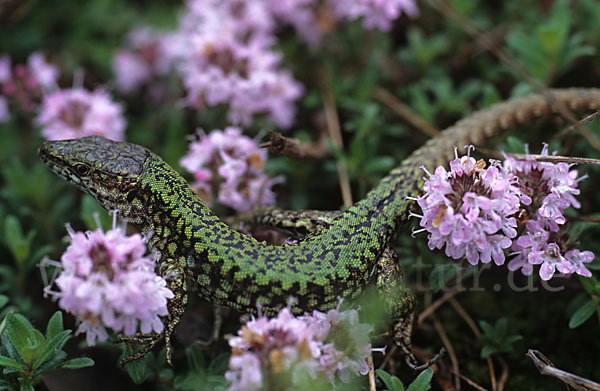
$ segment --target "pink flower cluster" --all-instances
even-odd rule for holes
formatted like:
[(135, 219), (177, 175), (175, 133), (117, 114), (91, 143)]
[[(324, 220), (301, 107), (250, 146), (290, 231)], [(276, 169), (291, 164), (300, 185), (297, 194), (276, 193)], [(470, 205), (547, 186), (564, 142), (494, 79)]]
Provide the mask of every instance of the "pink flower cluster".
[(359, 323), (357, 310), (341, 311), (334, 309), (324, 313), (315, 310), (311, 316), (307, 315), (297, 317), (293, 316), (288, 308), (283, 308), (275, 318), (260, 317), (249, 322), (238, 332), (238, 336), (228, 337), (232, 352), (230, 363), (230, 369), (225, 376), (231, 383), (230, 391), (238, 390), (251, 391), (261, 389), (279, 389), (282, 385), (268, 383), (282, 378), (268, 375), (290, 372), (292, 383), (296, 383), (302, 375), (313, 379), (320, 375), (326, 375), (333, 385), (337, 376), (342, 382), (348, 382), (355, 375), (368, 373), (368, 366), (366, 360), (371, 351), (380, 349), (372, 349), (369, 340), (369, 334), (372, 330), (372, 325)]
[[(505, 263), (505, 250), (511, 249), (510, 255), (517, 255), (507, 264), (510, 270), (520, 269), (526, 276), (532, 273), (533, 265), (541, 265), (539, 273), (542, 279), (549, 280), (557, 270), (564, 273), (577, 273), (586, 277), (592, 275), (584, 264), (592, 261), (594, 254), (588, 251), (581, 252), (568, 243), (565, 231), (566, 220), (562, 211), (570, 206), (580, 207), (574, 196), (579, 194), (576, 181), (577, 171), (569, 171), (569, 164), (539, 162), (532, 158), (522, 161), (509, 157), (502, 167), (495, 161), (486, 169), (483, 159), (477, 162), (468, 155), (451, 161), (449, 172), (440, 166), (424, 182), (425, 194), (416, 200), (423, 212), (423, 216), (415, 215), (420, 218), (420, 225), (430, 233), (428, 244), (431, 250), (445, 248), (446, 255), (455, 259), (466, 258), (473, 266), (479, 262), (488, 263), (492, 258), (498, 266)], [(547, 155), (546, 146), (542, 154)]]
[[(516, 256), (508, 264), (509, 270), (516, 270), (520, 268), (524, 275), (532, 274), (533, 265), (541, 265), (539, 273), (542, 279), (549, 280), (554, 274), (556, 270), (566, 274), (576, 273), (587, 277), (591, 276), (591, 272), (583, 265), (592, 261), (595, 255), (589, 251), (581, 252), (568, 243), (568, 237), (566, 233), (566, 219), (562, 212), (571, 206), (579, 209), (580, 205), (574, 196), (579, 194), (577, 187), (577, 170), (570, 170), (571, 166), (565, 163), (557, 163), (539, 162), (529, 156), (526, 160), (518, 160), (508, 156), (504, 163), (504, 169), (514, 174), (519, 180), (519, 190), (532, 201), (524, 207), (524, 213), (527, 217), (525, 228), (519, 237), (513, 244), (511, 248)], [(548, 149), (546, 144), (542, 151), (541, 155), (548, 156)]]
[(193, 174), (196, 180), (192, 185), (204, 201), (210, 204), (214, 193), (218, 193), (217, 199), (222, 204), (230, 207), (239, 211), (248, 211), (254, 206), (271, 204), (275, 202), (275, 196), (271, 189), (274, 184), (281, 182), (282, 178), (269, 178), (262, 170), (267, 157), (267, 151), (258, 147), (257, 142), (242, 134), (240, 129), (236, 127), (228, 127), (223, 130), (213, 130), (210, 134), (201, 136), (199, 140), (191, 143), (187, 154), (179, 161), (183, 167)]
[(337, 17), (341, 19), (352, 20), (363, 18), (363, 27), (368, 30), (377, 29), (386, 31), (390, 30), (392, 21), (398, 18), (402, 12), (412, 17), (418, 15), (418, 10), (414, 1), (410, 0), (353, 0), (349, 1), (345, 0), (331, 0), (327, 2), (333, 9)]
[(93, 135), (98, 135), (115, 140), (123, 140), (126, 123), (122, 113), (122, 109), (120, 105), (112, 101), (110, 96), (105, 90), (98, 90), (91, 92), (81, 88), (74, 88), (62, 90), (56, 90), (44, 96), (39, 115), (35, 121), (42, 127), (42, 136), (50, 140), (56, 140), (76, 138)]
[(162, 332), (163, 326), (160, 317), (168, 315), (167, 300), (173, 297), (173, 293), (166, 287), (166, 281), (154, 272), (155, 262), (144, 255), (146, 251), (146, 244), (140, 234), (126, 236), (121, 228), (114, 228), (105, 233), (101, 229), (85, 232), (75, 232), (67, 225), (71, 243), (61, 258), (63, 270), (55, 282), (60, 291), (51, 291), (48, 285), (44, 291), (59, 301), (59, 307), (74, 314), (80, 324), (76, 333), (87, 333), (87, 341), (89, 345), (94, 345), (97, 339), (104, 342), (107, 338), (107, 327), (130, 336), (136, 333), (138, 325), (142, 333)]
[(152, 83), (156, 79), (165, 75), (170, 71), (176, 59), (185, 49), (178, 46), (180, 42), (172, 33), (164, 33), (154, 30), (149, 27), (136, 27), (126, 37), (126, 48), (119, 49), (113, 58), (113, 67), (116, 77), (116, 88), (123, 93), (131, 93), (136, 91), (146, 84), (150, 85), (151, 94), (161, 95), (161, 91), (155, 91), (161, 88), (161, 85)]
[(291, 73), (280, 68), (281, 56), (271, 49), (275, 37), (271, 35), (273, 24), (263, 2), (247, 2), (236, 0), (189, 0), (188, 11), (182, 20), (179, 33), (184, 41), (186, 50), (181, 56), (180, 71), (187, 94), (186, 100), (191, 107), (200, 108), (207, 106), (226, 105), (228, 109), (227, 119), (234, 124), (249, 125), (254, 115), (266, 115), (270, 121), (281, 127), (291, 127), (295, 113), (295, 101), (302, 95), (303, 87), (291, 77)]
[(281, 55), (272, 48), (277, 41), (275, 33), (278, 27), (291, 24), (303, 39), (313, 46), (318, 45), (324, 32), (330, 30), (337, 20), (352, 20), (364, 17), (364, 27), (388, 30), (392, 23), (403, 11), (411, 15), (416, 14), (416, 8), (412, 0), (355, 0), (349, 1), (331, 0), (323, 2), (316, 0), (262, 0), (249, 2), (240, 0), (188, 0), (186, 10), (176, 32), (158, 33), (146, 28), (136, 28), (128, 37), (127, 48), (118, 51), (113, 60), (117, 86), (125, 93), (132, 92), (174, 68), (182, 80), (186, 93), (186, 105), (198, 109), (222, 105), (227, 109), (227, 118), (230, 123), (238, 125), (248, 125), (256, 115), (264, 115), (277, 126), (287, 128), (292, 125), (295, 113), (295, 102), (303, 95), (303, 88), (281, 64)]
[(443, 167), (439, 166), (424, 184), (425, 195), (419, 197), (417, 202), (424, 212), (420, 223), (429, 233), (429, 248), (440, 249), (445, 246), (446, 255), (456, 259), (464, 257), (473, 265), (479, 262), (488, 263), (493, 257), (495, 264), (503, 264), (505, 260), (504, 249), (510, 247), (511, 241), (516, 235), (517, 220), (513, 216), (519, 209), (519, 191), (511, 177), (505, 175), (495, 165), (485, 169), (485, 164), (481, 159), (478, 163), (470, 155), (454, 159), (450, 164), (451, 169), (448, 173)]
[(10, 57), (6, 55), (0, 56), (0, 122), (8, 121), (10, 117), (10, 111), (9, 106), (13, 105), (26, 113), (31, 113), (37, 109), (43, 92), (55, 86), (59, 73), (57, 68), (47, 62), (41, 53), (36, 52), (29, 56), (27, 64), (18, 64), (12, 67)]

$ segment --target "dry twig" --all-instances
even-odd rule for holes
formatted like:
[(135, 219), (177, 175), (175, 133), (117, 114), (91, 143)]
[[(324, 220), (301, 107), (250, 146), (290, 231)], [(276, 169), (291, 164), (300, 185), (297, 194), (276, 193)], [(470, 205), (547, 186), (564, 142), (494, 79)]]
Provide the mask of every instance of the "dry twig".
[(440, 131), (432, 126), (420, 116), (390, 92), (382, 88), (378, 88), (373, 93), (373, 97), (386, 105), (403, 119), (422, 132), (430, 137), (435, 137), (439, 135)]
[(559, 369), (555, 367), (553, 363), (539, 351), (530, 349), (526, 355), (533, 363), (541, 374), (553, 377), (563, 382), (568, 386), (578, 391), (600, 391), (600, 384)]

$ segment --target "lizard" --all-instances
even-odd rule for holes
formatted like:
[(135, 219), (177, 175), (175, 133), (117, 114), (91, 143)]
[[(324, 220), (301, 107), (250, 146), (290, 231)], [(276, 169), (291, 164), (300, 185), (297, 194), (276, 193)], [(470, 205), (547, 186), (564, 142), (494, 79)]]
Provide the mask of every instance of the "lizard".
[[(373, 280), (384, 297), (383, 304), (394, 322), (393, 339), (408, 356), (407, 361), (417, 367), (410, 352), (411, 319), (415, 309), (414, 295), (402, 282), (401, 270), (393, 254), (384, 255), (394, 236), (407, 219), (423, 184), (423, 168), (432, 169), (451, 160), (455, 145), (479, 145), (509, 129), (534, 119), (552, 114), (562, 107), (577, 112), (597, 109), (600, 105), (600, 89), (559, 89), (510, 100), (472, 114), (426, 142), (386, 176), (362, 199), (340, 214), (326, 215), (306, 237), (296, 243), (279, 246), (268, 245), (229, 227), (205, 205), (181, 176), (157, 155), (139, 145), (92, 136), (69, 140), (45, 141), (38, 149), (39, 156), (49, 169), (94, 197), (106, 209), (119, 211), (120, 215), (149, 237), (149, 245), (160, 254), (159, 268), (174, 296), (168, 303), (168, 314), (162, 333), (121, 338), (120, 340), (145, 344), (142, 350), (126, 358), (124, 362), (144, 357), (159, 341), (165, 341), (167, 361), (172, 364), (171, 337), (185, 310), (188, 284), (196, 289), (199, 295), (218, 305), (230, 307), (242, 312), (256, 313), (258, 307), (268, 316), (287, 306), (289, 296), (296, 298), (295, 313), (316, 310), (324, 311), (336, 306), (340, 298), (356, 299)], [(261, 223), (276, 226), (281, 223), (276, 212), (268, 214)], [(305, 224), (300, 218), (284, 224), (288, 228)]]

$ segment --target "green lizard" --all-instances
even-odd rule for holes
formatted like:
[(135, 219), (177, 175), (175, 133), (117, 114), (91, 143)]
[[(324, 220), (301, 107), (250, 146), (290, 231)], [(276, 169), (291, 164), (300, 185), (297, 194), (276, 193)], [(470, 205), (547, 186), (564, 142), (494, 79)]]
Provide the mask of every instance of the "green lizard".
[[(175, 297), (168, 302), (169, 315), (162, 334), (132, 337), (125, 340), (147, 344), (144, 349), (126, 360), (141, 358), (160, 341), (165, 340), (168, 361), (171, 362), (170, 338), (183, 313), (187, 300), (187, 278), (201, 296), (216, 304), (231, 307), (239, 311), (255, 313), (259, 305), (265, 314), (273, 314), (287, 305), (290, 296), (298, 299), (294, 311), (326, 310), (336, 306), (340, 297), (355, 299), (374, 280), (385, 297), (386, 310), (397, 322), (394, 328), (395, 340), (410, 357), (409, 342), (410, 320), (414, 310), (413, 294), (402, 285), (400, 269), (393, 255), (382, 256), (402, 222), (406, 220), (412, 203), (406, 196), (417, 196), (422, 184), (423, 166), (431, 169), (448, 161), (452, 156), (454, 147), (469, 144), (480, 145), (490, 138), (520, 123), (555, 112), (558, 104), (574, 111), (597, 109), (600, 105), (600, 90), (592, 89), (551, 90), (547, 96), (534, 95), (509, 101), (476, 113), (444, 131), (441, 136), (431, 139), (387, 175), (364, 199), (337, 216), (327, 215), (314, 231), (298, 243), (280, 246), (270, 246), (230, 228), (206, 207), (182, 177), (155, 154), (140, 146), (124, 142), (117, 142), (94, 136), (71, 140), (44, 142), (39, 149), (39, 156), (51, 170), (93, 196), (108, 210), (119, 210), (120, 215), (150, 236), (149, 243), (160, 255), (159, 267)], [(270, 213), (262, 223), (281, 226), (276, 213)], [(282, 224), (287, 228), (305, 225), (302, 219)]]

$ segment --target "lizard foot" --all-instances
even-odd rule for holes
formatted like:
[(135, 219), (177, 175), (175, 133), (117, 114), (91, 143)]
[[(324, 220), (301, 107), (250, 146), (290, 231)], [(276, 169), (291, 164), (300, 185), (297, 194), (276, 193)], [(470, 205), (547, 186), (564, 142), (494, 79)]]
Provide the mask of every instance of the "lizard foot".
[(127, 363), (140, 359), (150, 352), (156, 345), (164, 339), (165, 341), (167, 363), (172, 366), (172, 350), (170, 340), (170, 335), (166, 329), (163, 333), (146, 335), (147, 334), (139, 334), (129, 337), (121, 337), (116, 340), (115, 343), (132, 343), (145, 345), (141, 351), (122, 358), (119, 362), (119, 366), (123, 366)]
[(438, 354), (428, 361), (422, 364), (419, 363), (411, 350), (411, 338), (415, 312), (413, 311), (405, 317), (398, 319), (394, 327), (394, 341), (404, 356), (407, 364), (410, 368), (416, 371), (419, 371), (427, 368), (436, 362), (443, 354), (445, 350), (442, 348)]

